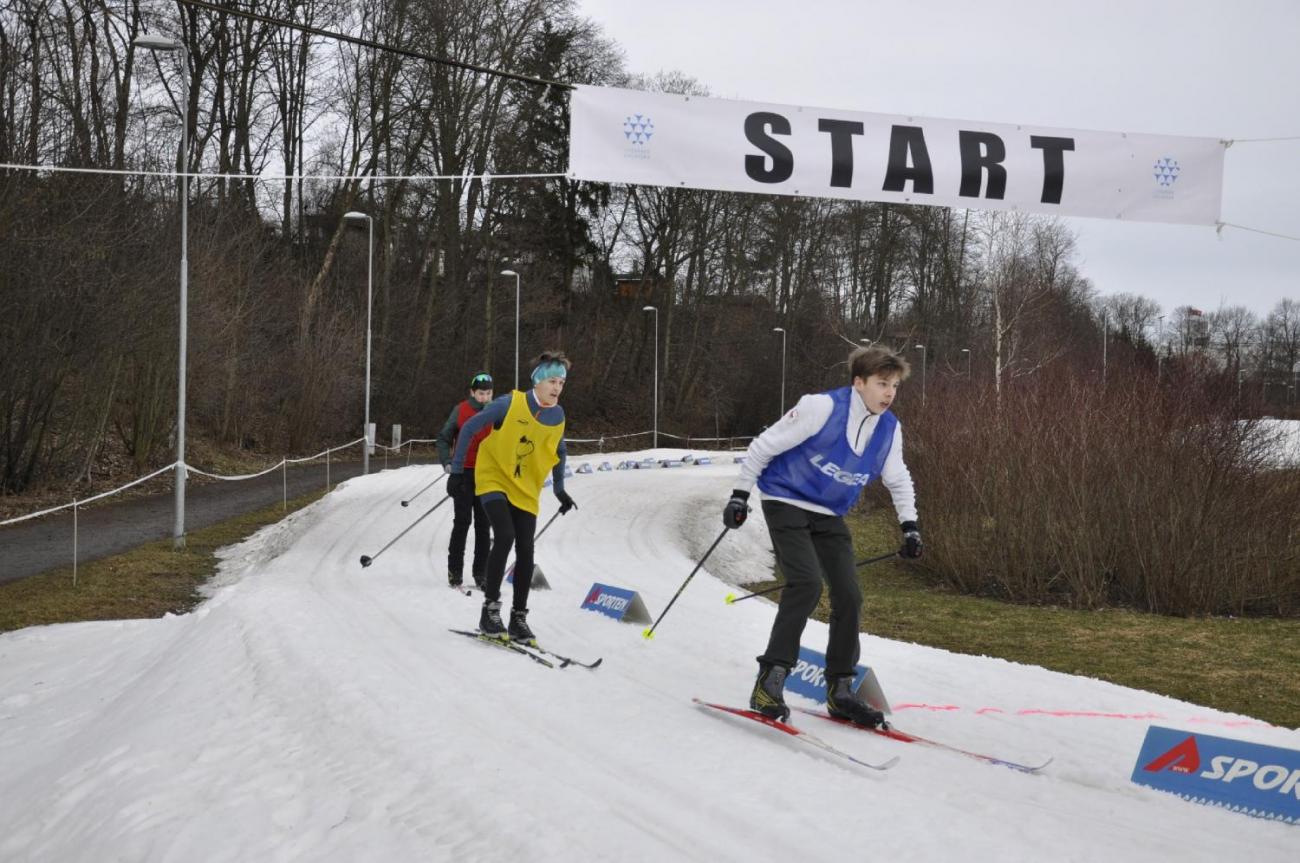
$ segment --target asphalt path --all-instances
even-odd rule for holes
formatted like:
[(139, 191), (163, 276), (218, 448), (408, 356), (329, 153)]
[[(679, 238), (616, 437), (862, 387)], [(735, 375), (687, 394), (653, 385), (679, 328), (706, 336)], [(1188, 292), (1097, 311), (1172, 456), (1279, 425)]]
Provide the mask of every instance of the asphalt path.
[[(171, 537), (174, 523), (174, 492), (168, 492), (116, 502), (110, 501), (78, 510), (76, 530), (78, 564), (117, 554), (150, 542)], [(286, 490), (289, 499), (326, 487), (326, 464), (291, 465), (283, 479), (279, 470), (253, 480), (225, 481), (186, 486), (186, 531), (192, 531), (281, 502)], [(0, 582), (12, 581), (73, 564), (73, 511), (68, 509), (61, 512), (0, 528)], [(330, 464), (328, 478), (331, 487), (362, 472), (360, 461)], [(371, 457), (372, 473), (383, 468), (384, 458)], [(433, 459), (416, 457), (411, 464), (431, 463)], [(404, 460), (389, 462), (393, 469), (406, 465)]]

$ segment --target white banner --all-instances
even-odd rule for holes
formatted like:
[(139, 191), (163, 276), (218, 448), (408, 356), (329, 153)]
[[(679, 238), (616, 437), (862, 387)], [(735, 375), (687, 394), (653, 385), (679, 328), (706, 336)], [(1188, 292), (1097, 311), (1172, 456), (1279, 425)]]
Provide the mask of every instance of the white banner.
[(1225, 146), (1219, 139), (1087, 131), (889, 115), (665, 94), (579, 85), (571, 94), (570, 176), (581, 180), (985, 209), (1013, 210), (1054, 215), (1209, 225), (1219, 222)]

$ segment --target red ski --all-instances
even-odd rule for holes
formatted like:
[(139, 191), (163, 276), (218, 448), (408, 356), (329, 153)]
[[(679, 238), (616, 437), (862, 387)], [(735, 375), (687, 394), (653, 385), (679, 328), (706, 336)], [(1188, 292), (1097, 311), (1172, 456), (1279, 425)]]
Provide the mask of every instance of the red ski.
[(707, 702), (693, 697), (693, 703), (702, 707), (752, 720), (781, 732), (805, 744), (860, 766), (879, 771), (890, 769), (899, 762), (900, 758), (896, 756), (883, 763), (873, 763), (862, 760), (829, 744), (809, 733), (784, 722), (770, 718), (756, 711)]
[(831, 722), (871, 733), (904, 743), (915, 743), (963, 755), (987, 763), (1005, 767), (1029, 774), (1037, 774), (1052, 763), (1053, 759), (1049, 757), (1045, 762), (1037, 765), (1029, 765), (970, 751), (888, 727), (883, 729), (869, 728), (846, 720), (833, 717), (827, 713), (796, 706), (796, 711)]

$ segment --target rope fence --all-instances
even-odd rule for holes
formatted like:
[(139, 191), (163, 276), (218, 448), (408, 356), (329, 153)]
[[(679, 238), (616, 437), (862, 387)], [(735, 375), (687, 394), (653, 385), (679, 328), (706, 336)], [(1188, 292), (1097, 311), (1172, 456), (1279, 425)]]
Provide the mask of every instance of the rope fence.
[[(260, 478), (280, 469), (282, 477), (282, 508), (287, 509), (287, 469), (289, 465), (310, 462), (324, 458), (326, 462), (326, 492), (331, 488), (331, 454), (368, 442), (365, 436), (327, 449), (309, 456), (281, 458), (276, 464), (254, 473), (227, 475), (207, 471), (186, 463), (180, 465), (186, 477), (190, 472), (215, 481), (236, 482)], [(0, 527), (17, 524), (70, 509), (73, 515), (73, 586), (78, 582), (79, 509), (88, 504), (119, 494), (177, 468), (178, 462), (173, 462), (150, 473), (118, 487), (64, 504), (0, 521)], [(382, 450), (384, 455), (384, 469), (388, 469), (388, 454), (393, 453), (400, 456), (402, 450), (407, 449), (406, 466), (410, 465), (412, 454), (416, 445), (436, 444), (436, 439), (409, 439), (397, 445), (370, 444), (376, 450)], [(604, 454), (606, 443), (654, 435), (654, 431), (640, 431), (631, 433), (603, 436), (596, 438), (565, 438), (566, 444), (596, 444), (600, 452)], [(660, 431), (658, 435), (677, 441), (685, 441), (687, 448), (693, 443), (707, 443), (728, 442), (727, 449), (735, 449), (736, 442), (752, 440), (753, 436), (705, 437), (675, 435)]]

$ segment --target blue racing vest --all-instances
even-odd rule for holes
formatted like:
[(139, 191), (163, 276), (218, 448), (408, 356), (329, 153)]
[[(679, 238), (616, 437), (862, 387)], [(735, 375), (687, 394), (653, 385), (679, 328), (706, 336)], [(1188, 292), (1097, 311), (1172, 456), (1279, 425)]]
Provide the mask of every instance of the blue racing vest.
[(827, 392), (833, 402), (832, 413), (822, 428), (804, 442), (772, 459), (759, 476), (758, 487), (766, 495), (805, 502), (825, 507), (842, 516), (857, 502), (863, 488), (880, 475), (894, 438), (898, 420), (889, 410), (881, 414), (870, 439), (861, 455), (855, 455), (846, 435), (851, 398), (859, 398), (850, 386)]

